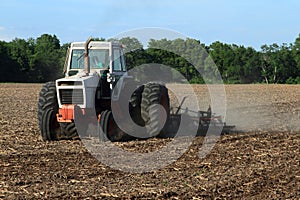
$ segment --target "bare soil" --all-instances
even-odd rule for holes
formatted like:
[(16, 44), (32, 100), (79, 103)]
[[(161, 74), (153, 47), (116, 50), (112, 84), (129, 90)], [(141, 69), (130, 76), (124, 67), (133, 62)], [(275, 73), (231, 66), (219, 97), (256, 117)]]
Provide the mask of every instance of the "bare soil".
[[(37, 123), (37, 101), (39, 92), (41, 88), (41, 84), (0, 84), (0, 198), (7, 199), (68, 199), (72, 198), (89, 199), (109, 198), (126, 199), (259, 199), (299, 199), (300, 195), (300, 107), (300, 85), (235, 85), (225, 86), (227, 101), (227, 112), (226, 123), (238, 126), (234, 133), (222, 136), (209, 154), (203, 159), (198, 158), (198, 152), (205, 138), (201, 137), (195, 138), (189, 150), (175, 162), (162, 169), (145, 173), (129, 173), (116, 170), (101, 163), (89, 153), (80, 140), (52, 142), (43, 142), (41, 138)], [(126, 150), (140, 152), (152, 151), (168, 143), (171, 139), (151, 139), (142, 141), (135, 141), (115, 144)], [(209, 100), (205, 86), (195, 85), (193, 87), (201, 102), (204, 110), (209, 104)]]

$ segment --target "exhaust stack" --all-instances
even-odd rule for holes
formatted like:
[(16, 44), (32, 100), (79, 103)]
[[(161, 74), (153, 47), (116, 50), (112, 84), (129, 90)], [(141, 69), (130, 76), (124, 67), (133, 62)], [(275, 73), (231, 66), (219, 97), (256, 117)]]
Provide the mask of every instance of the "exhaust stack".
[(84, 70), (87, 76), (90, 72), (90, 68), (89, 59), (89, 47), (88, 49), (89, 44), (92, 40), (92, 37), (89, 37), (85, 44), (84, 60)]

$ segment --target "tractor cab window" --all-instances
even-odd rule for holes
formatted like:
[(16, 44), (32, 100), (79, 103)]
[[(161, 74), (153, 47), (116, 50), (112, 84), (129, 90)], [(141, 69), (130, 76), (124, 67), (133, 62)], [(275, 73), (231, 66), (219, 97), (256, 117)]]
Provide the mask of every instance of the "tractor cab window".
[(76, 49), (72, 51), (71, 64), (70, 68), (73, 69), (83, 69), (84, 67), (84, 50), (80, 49)]
[(113, 66), (113, 70), (116, 71), (123, 71), (124, 69), (124, 61), (122, 53), (120, 49), (114, 49), (113, 52), (114, 57)]
[(91, 68), (98, 69), (104, 69), (109, 67), (109, 50), (107, 49), (93, 49), (89, 51), (89, 60)]
[[(109, 67), (109, 50), (107, 49), (90, 49), (89, 52), (89, 62), (91, 69), (104, 69)], [(71, 69), (83, 69), (84, 67), (84, 50), (82, 49), (75, 49), (72, 51), (71, 64)]]

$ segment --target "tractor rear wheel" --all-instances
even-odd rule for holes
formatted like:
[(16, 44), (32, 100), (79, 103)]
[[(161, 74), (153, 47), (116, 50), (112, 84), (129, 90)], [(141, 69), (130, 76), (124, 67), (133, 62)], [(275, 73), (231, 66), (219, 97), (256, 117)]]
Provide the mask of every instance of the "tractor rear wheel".
[[(151, 137), (158, 136), (162, 136), (166, 130), (165, 130), (167, 126), (169, 120), (170, 110), (170, 104), (169, 100), (168, 89), (164, 86), (158, 83), (149, 83), (144, 86), (144, 91), (142, 95), (141, 110), (141, 115), (143, 120), (144, 120), (147, 131), (149, 136)], [(165, 111), (166, 112), (161, 111), (162, 106)], [(167, 119), (166, 120), (163, 124), (163, 119)]]
[(141, 126), (145, 126), (145, 123), (143, 119), (142, 120), (141, 112), (141, 108), (142, 94), (144, 90), (144, 86), (140, 86), (139, 88), (135, 90), (131, 96), (129, 104), (129, 109), (130, 115), (132, 119), (137, 125)]

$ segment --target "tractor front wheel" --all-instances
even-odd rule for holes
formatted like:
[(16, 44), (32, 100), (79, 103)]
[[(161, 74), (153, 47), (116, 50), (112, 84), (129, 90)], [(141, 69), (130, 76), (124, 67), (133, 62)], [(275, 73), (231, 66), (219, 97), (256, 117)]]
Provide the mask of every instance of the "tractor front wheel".
[(56, 91), (56, 87), (55, 82), (48, 82), (43, 85), (39, 95), (38, 106), (38, 120), (42, 138), (45, 141), (52, 141), (64, 139), (78, 139), (78, 134), (74, 122), (68, 123), (58, 123), (56, 115), (59, 109)]
[(59, 123), (57, 122), (56, 115), (58, 112), (58, 104), (57, 99), (55, 82), (48, 82), (43, 85), (39, 95), (38, 108), (38, 115), (39, 127), (41, 131), (41, 135), (43, 140), (46, 141), (50, 141), (57, 140), (59, 136), (61, 133), (61, 129)]
[(113, 142), (127, 140), (128, 135), (121, 130), (117, 125), (113, 117), (112, 111), (106, 110), (104, 111), (102, 111), (100, 117), (98, 129), (99, 135), (99, 141), (101, 142), (105, 142), (109, 140)]

